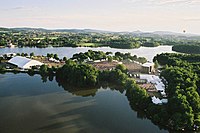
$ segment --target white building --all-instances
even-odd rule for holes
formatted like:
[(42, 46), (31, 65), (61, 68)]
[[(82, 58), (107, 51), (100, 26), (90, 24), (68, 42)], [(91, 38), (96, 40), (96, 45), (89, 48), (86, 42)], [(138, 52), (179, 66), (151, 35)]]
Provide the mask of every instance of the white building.
[(15, 65), (20, 68), (23, 69), (31, 69), (32, 66), (40, 66), (44, 64), (40, 62), (35, 60), (30, 59), (25, 57), (20, 56), (16, 56), (14, 57), (7, 62), (14, 65)]

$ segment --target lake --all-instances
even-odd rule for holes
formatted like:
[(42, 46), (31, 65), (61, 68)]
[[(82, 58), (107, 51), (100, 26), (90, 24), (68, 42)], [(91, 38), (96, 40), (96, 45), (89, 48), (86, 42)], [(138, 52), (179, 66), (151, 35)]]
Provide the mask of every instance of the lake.
[(74, 48), (70, 47), (59, 47), (37, 48), (33, 48), (27, 47), (21, 48), (15, 47), (17, 48), (0, 48), (0, 54), (11, 53), (15, 52), (16, 53), (29, 53), (34, 52), (36, 56), (37, 55), (47, 55), (47, 53), (51, 53), (58, 54), (59, 57), (62, 58), (65, 56), (69, 58), (70, 58), (74, 55), (73, 54), (81, 52), (86, 52), (91, 49), (92, 50), (96, 51), (111, 52), (116, 53), (114, 52), (118, 52), (127, 53), (128, 52), (132, 54), (132, 55), (136, 55), (140, 57), (144, 57), (147, 58), (148, 61), (152, 61), (153, 57), (158, 54), (165, 52), (170, 53), (174, 53), (172, 50), (172, 46), (160, 46), (156, 47), (141, 47), (137, 49), (119, 49), (107, 47), (99, 47), (95, 48), (87, 47), (78, 47)]
[(27, 74), (17, 74), (7, 73), (5, 74), (0, 74), (0, 133), (69, 133), (73, 132), (82, 133), (144, 133), (148, 132), (151, 133), (165, 133), (169, 131), (159, 129), (159, 127), (155, 125), (149, 120), (140, 117), (137, 112), (132, 110), (130, 106), (124, 91), (120, 91), (114, 88), (107, 87), (91, 88), (87, 90), (81, 90), (77, 88), (72, 88), (69, 86), (63, 89), (55, 80), (43, 82), (39, 75), (31, 76)]

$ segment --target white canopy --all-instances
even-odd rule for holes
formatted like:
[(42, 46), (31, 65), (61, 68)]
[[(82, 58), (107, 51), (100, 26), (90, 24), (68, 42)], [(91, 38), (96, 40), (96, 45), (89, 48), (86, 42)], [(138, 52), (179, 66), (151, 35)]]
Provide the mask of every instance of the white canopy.
[(20, 68), (25, 69), (29, 69), (33, 66), (40, 66), (44, 64), (40, 62), (35, 60), (30, 59), (25, 57), (20, 56), (16, 56), (14, 57), (8, 61), (8, 62), (17, 66)]
[(155, 104), (162, 104), (162, 102), (158, 97), (157, 99), (154, 95), (152, 98), (152, 102)]
[(160, 76), (152, 75), (144, 74), (140, 74), (140, 79), (144, 79), (147, 80), (148, 84), (149, 83), (155, 84), (156, 89), (159, 91), (165, 91), (165, 85), (164, 85), (159, 77)]

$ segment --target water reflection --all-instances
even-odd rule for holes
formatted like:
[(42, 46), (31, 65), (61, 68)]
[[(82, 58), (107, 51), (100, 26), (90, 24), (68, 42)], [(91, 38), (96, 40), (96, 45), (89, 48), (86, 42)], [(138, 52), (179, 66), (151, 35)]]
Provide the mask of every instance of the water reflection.
[[(72, 94), (73, 95), (77, 96), (86, 97), (92, 96), (93, 97), (97, 94), (98, 90), (106, 90), (108, 89), (114, 91), (120, 92), (121, 94), (126, 93), (125, 89), (119, 86), (114, 85), (107, 82), (101, 83), (97, 86), (92, 88), (86, 87), (88, 88), (82, 88), (73, 86), (61, 79), (55, 78), (58, 84), (58, 86), (60, 86), (66, 91)], [(143, 120), (147, 120), (150, 119), (143, 110), (138, 109), (132, 101), (127, 97), (127, 99), (132, 110), (137, 113), (136, 117)], [(61, 113), (60, 113), (51, 117), (52, 119), (54, 118), (65, 117), (74, 114), (75, 110), (71, 110), (73, 111), (69, 111)], [(76, 103), (76, 102), (80, 103), (80, 100), (78, 100), (75, 98), (74, 100), (68, 101), (62, 104), (67, 104)], [(50, 76), (50, 77), (45, 76), (47, 77), (43, 77), (41, 78), (45, 81), (42, 82), (47, 82), (47, 80), (52, 81), (54, 77)], [(63, 123), (59, 123), (61, 124), (51, 125), (46, 127), (40, 128), (43, 129), (43, 128), (46, 129), (53, 128), (50, 126), (58, 126), (58, 125), (62, 126)], [(154, 124), (158, 126), (160, 130), (164, 129), (167, 130), (167, 128), (160, 126), (155, 123)], [(83, 109), (83, 110), (87, 109), (87, 106), (84, 106), (81, 110)], [(85, 104), (86, 102), (87, 101), (82, 102)], [(80, 109), (78, 109), (79, 110), (80, 112)]]
[(43, 77), (44, 82), (41, 81), (41, 77), (39, 75), (29, 76), (26, 74), (19, 74), (15, 75), (7, 72), (5, 75), (0, 75), (0, 82), (1, 86), (0, 91), (0, 132), (5, 133), (19, 132), (20, 133), (35, 133), (42, 132), (55, 133), (77, 132), (98, 133), (106, 132), (108, 133), (113, 132), (117, 133), (126, 132), (126, 133), (137, 132), (143, 133), (148, 132), (154, 132), (159, 133), (168, 131), (161, 130), (150, 121), (144, 118), (143, 120), (137, 117), (138, 114), (130, 108), (126, 96), (124, 95), (125, 91), (122, 89), (105, 83), (100, 87), (86, 89), (73, 87), (65, 83), (60, 83), (60, 88), (55, 78)]
[[(85, 97), (90, 96), (94, 97), (98, 91), (98, 89), (107, 89), (109, 88), (111, 90), (116, 90), (120, 92), (121, 93), (123, 93), (125, 90), (122, 88), (115, 85), (114, 85), (107, 83), (101, 83), (95, 87), (89, 87), (85, 88), (75, 87), (75, 86), (68, 83), (61, 79), (56, 78), (56, 80), (58, 84), (58, 86), (62, 86), (63, 89), (74, 95), (79, 96)], [(47, 78), (46, 76), (45, 80), (45, 82)]]

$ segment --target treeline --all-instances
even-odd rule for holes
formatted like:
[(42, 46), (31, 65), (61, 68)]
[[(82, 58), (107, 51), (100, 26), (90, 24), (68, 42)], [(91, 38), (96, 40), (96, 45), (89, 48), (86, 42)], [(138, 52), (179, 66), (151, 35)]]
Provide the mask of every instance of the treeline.
[(70, 60), (67, 60), (65, 65), (62, 67), (57, 69), (56, 72), (56, 78), (58, 82), (62, 84), (63, 82), (68, 83), (75, 86), (82, 87), (93, 87), (103, 82), (106, 82), (120, 85), (124, 85), (125, 82), (128, 77), (126, 73), (127, 73), (127, 70), (125, 66), (121, 64), (117, 65), (115, 69), (108, 71), (109, 70), (101, 71), (100, 71), (91, 65), (84, 63), (78, 63), (69, 59)]
[(159, 44), (161, 43), (157, 42), (153, 41), (155, 42), (146, 42), (142, 44), (142, 46), (149, 47), (156, 47), (161, 45)]
[(80, 33), (62, 32), (64, 33), (56, 32), (15, 32), (9, 31), (11, 32), (5, 32), (0, 33), (0, 46), (5, 46), (10, 43), (11, 43), (20, 47), (37, 47), (41, 48), (50, 46), (57, 47), (70, 47), (87, 46), (89, 46), (84, 44), (95, 44), (89, 47), (106, 46), (114, 48), (130, 49), (135, 48), (139, 48), (140, 46), (144, 46), (151, 47), (158, 46), (166, 43), (165, 42), (165, 41), (154, 39), (152, 38), (154, 37), (141, 37), (137, 36), (137, 37), (130, 34), (125, 34), (103, 33)]
[(184, 45), (174, 45), (172, 48), (173, 51), (184, 53), (193, 54), (200, 54), (200, 45), (186, 45), (182, 44)]
[(196, 54), (185, 54), (169, 53), (163, 53), (161, 54), (160, 54), (154, 57), (153, 61), (155, 62), (156, 60), (158, 61), (160, 65), (172, 65), (176, 66), (175, 65), (183, 63), (183, 61), (185, 61), (189, 63), (196, 63), (200, 62), (200, 55)]
[(114, 60), (120, 61), (125, 60), (136, 61), (142, 63), (148, 62), (147, 61), (147, 59), (143, 57), (138, 57), (135, 55), (132, 56), (131, 53), (123, 53), (117, 52), (114, 54), (111, 52), (105, 52), (107, 53), (100, 51), (96, 51), (88, 50), (87, 52), (83, 53), (82, 52), (80, 53), (74, 54), (72, 58), (70, 59), (75, 60), (79, 62), (85, 62), (99, 60), (106, 60), (106, 59), (111, 62)]
[(97, 84), (98, 74), (99, 74), (97, 69), (94, 67), (88, 64), (83, 63), (79, 64), (71, 60), (67, 60), (65, 65), (57, 70), (56, 73), (56, 77), (57, 81), (63, 82), (61, 81), (63, 81), (76, 86), (82, 87), (95, 86)]
[(173, 54), (160, 54), (162, 55), (158, 55), (154, 58), (154, 62), (156, 60), (162, 65), (166, 65), (166, 66), (161, 73), (161, 76), (165, 78), (167, 87), (166, 91), (168, 98), (169, 101), (166, 107), (166, 114), (168, 117), (166, 123), (170, 127), (175, 130), (184, 130), (182, 129), (189, 130), (198, 129), (200, 125), (200, 98), (199, 94), (200, 80), (200, 60), (199, 55), (195, 55)]
[(121, 37), (113, 39), (114, 38), (109, 39), (106, 43), (108, 44), (108, 46), (115, 48), (130, 49), (135, 48), (139, 48), (140, 46), (140, 42), (136, 40), (133, 38), (128, 38), (125, 36), (122, 37), (121, 35)]

